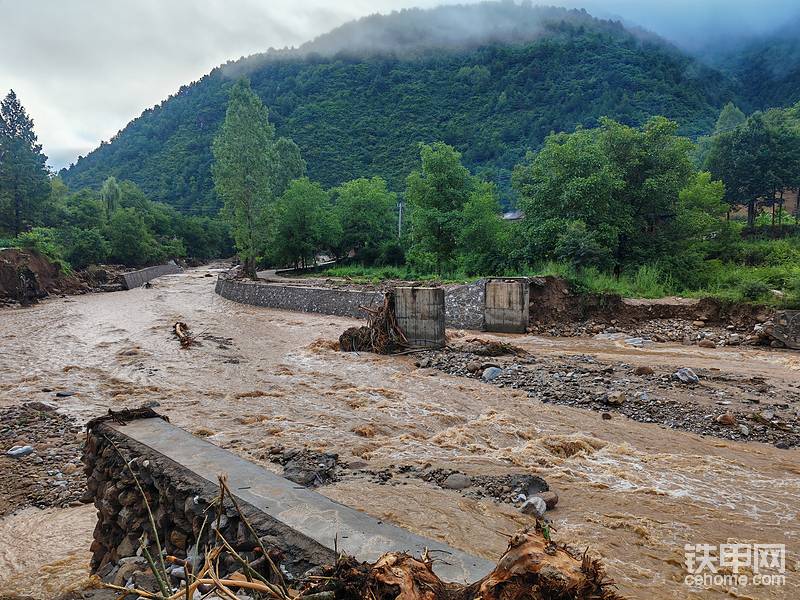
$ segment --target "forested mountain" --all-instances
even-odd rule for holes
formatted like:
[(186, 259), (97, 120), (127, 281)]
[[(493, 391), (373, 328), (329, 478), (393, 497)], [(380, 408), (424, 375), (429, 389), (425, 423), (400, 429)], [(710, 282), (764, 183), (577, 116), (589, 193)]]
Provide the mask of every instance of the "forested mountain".
[(718, 53), (713, 62), (735, 79), (740, 88), (741, 105), (750, 111), (778, 107), (790, 106), (800, 101), (800, 19), (796, 19), (774, 32)]
[(70, 187), (99, 186), (109, 176), (132, 180), (152, 198), (191, 212), (215, 212), (219, 205), (210, 181), (211, 141), (224, 116), (229, 87), (241, 76), (246, 76), (267, 107), (278, 134), (294, 139), (308, 164), (308, 175), (328, 187), (357, 177), (382, 176), (398, 191), (419, 157), (418, 143), (443, 140), (460, 150), (469, 169), (497, 183), (508, 199), (511, 168), (552, 131), (572, 131), (577, 125), (594, 126), (603, 115), (636, 126), (654, 114), (663, 115), (680, 123), (684, 134), (701, 134), (711, 129), (721, 106), (737, 94), (732, 80), (656, 38), (627, 30), (617, 23), (593, 19), (587, 12), (499, 3), (400, 12), (352, 22), (295, 50), (274, 51), (225, 64), (134, 120), (123, 131), (61, 174)]

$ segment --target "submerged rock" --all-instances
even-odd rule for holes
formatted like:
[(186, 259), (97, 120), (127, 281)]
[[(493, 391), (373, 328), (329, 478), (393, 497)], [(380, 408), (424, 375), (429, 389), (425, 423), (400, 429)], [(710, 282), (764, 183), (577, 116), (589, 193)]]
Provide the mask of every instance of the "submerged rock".
[(547, 510), (553, 510), (556, 506), (558, 504), (559, 498), (557, 493), (551, 490), (549, 491), (541, 492), (537, 494), (537, 498), (538, 497), (545, 501), (546, 506)]

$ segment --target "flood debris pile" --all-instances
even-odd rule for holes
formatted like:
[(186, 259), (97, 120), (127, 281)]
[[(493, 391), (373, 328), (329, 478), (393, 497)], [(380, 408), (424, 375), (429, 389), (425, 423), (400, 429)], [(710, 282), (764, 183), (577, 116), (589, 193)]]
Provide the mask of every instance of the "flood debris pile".
[(86, 488), (80, 462), (82, 441), (81, 428), (69, 418), (57, 413), (54, 406), (43, 402), (33, 401), (20, 406), (10, 407), (0, 411), (0, 515), (29, 506), (42, 508), (53, 507), (63, 507), (80, 504)]
[(341, 351), (351, 352), (364, 351), (380, 354), (392, 354), (409, 349), (409, 344), (404, 333), (397, 323), (395, 308), (395, 299), (393, 291), (386, 291), (383, 305), (375, 309), (361, 306), (361, 309), (368, 313), (366, 326), (348, 328), (339, 336), (339, 346)]

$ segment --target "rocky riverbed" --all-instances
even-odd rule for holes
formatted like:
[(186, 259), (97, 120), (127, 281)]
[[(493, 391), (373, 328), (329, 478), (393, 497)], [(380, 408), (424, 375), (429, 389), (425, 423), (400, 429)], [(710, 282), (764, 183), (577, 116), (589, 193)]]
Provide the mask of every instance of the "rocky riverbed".
[(751, 325), (728, 325), (712, 324), (702, 320), (675, 319), (652, 319), (644, 321), (623, 323), (614, 321), (608, 323), (591, 320), (583, 321), (566, 321), (546, 324), (535, 323), (530, 326), (530, 333), (555, 337), (594, 337), (601, 340), (630, 340), (631, 345), (639, 347), (655, 343), (674, 342), (689, 346), (694, 345), (709, 348), (744, 345), (783, 348), (785, 344), (772, 337), (773, 322), (769, 320)]
[(55, 405), (34, 401), (22, 405), (0, 409), (0, 511), (0, 515), (30, 506), (39, 508), (79, 506), (86, 486), (80, 461), (83, 442), (80, 426), (73, 420), (55, 411)]
[[(545, 356), (536, 357), (525, 352), (490, 358), (456, 346), (422, 353), (416, 362), (417, 366), (479, 380), (491, 385), (525, 391), (528, 397), (542, 402), (572, 406), (595, 411), (607, 420), (624, 416), (633, 420), (727, 439), (767, 442), (784, 449), (800, 445), (800, 385), (793, 391), (779, 390), (764, 377), (742, 377), (702, 368), (633, 365), (619, 361), (603, 361), (592, 355), (582, 354), (561, 357)], [(642, 345), (641, 338), (626, 341), (635, 345)]]

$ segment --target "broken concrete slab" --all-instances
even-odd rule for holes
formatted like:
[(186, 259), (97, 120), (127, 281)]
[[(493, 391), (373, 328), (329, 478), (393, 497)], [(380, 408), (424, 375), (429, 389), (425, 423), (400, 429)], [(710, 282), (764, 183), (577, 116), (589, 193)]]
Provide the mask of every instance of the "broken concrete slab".
[(164, 275), (175, 274), (182, 272), (182, 268), (173, 262), (164, 265), (160, 265), (122, 274), (122, 284), (124, 289), (129, 290), (143, 286), (146, 283), (156, 278)]
[(786, 347), (798, 350), (800, 350), (800, 310), (785, 310), (776, 312), (774, 322), (774, 328), (772, 332), (772, 336), (783, 343)]

